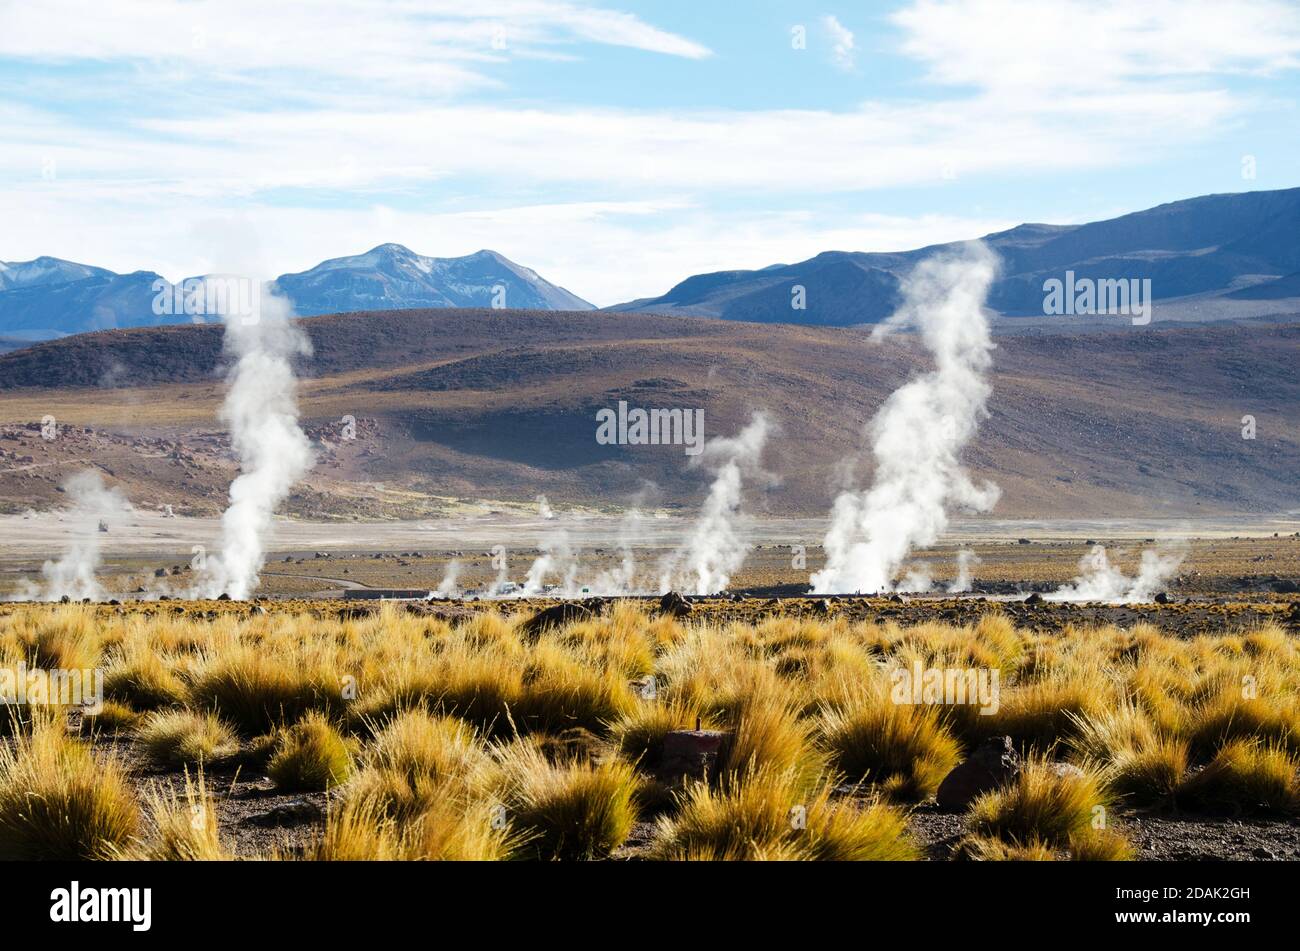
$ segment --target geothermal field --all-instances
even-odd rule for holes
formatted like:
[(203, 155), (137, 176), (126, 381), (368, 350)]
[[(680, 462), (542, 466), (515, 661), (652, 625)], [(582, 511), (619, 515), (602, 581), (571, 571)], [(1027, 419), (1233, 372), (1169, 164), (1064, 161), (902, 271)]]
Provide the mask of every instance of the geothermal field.
[[(698, 489), (693, 505), (665, 504), (649, 485), (620, 505), (471, 499), (424, 519), (301, 518), (280, 514), (328, 447), (305, 433), (297, 374), (313, 347), (282, 301), (269, 296), (253, 321), (225, 321), (223, 390), (215, 421), (228, 431), (230, 486), (220, 515), (197, 515), (189, 501), (144, 504), (92, 458), (60, 484), (61, 505), (2, 516), (0, 650), (8, 673), (4, 748), (0, 749), (0, 855), (13, 859), (882, 860), (886, 861), (1300, 859), (1300, 663), (1300, 521), (1262, 514), (998, 519), (999, 486), (963, 464), (989, 414), (995, 345), (983, 304), (997, 261), (980, 243), (917, 265), (898, 308), (867, 339), (905, 336), (924, 358), (864, 420), (843, 481), (823, 515), (783, 515), (761, 500), (778, 482), (783, 421), (760, 409), (682, 458)], [(634, 444), (655, 418), (619, 410), (618, 439)], [(681, 412), (658, 435), (671, 444)]]
[(0, 862), (8, 863), (6, 936), (39, 926), (58, 944), (124, 934), (306, 945), (473, 932), (472, 941), (719, 930), (735, 945), (772, 921), (846, 931), (876, 925), (926, 938), (1080, 936), (1098, 928), (1178, 939), (1179, 925), (1241, 942), (1250, 923), (1292, 928), (1300, 809), (1300, 5), (1272, 0), (892, 0), (839, 4), (657, 0), (118, 0), (0, 3), (0, 788)]

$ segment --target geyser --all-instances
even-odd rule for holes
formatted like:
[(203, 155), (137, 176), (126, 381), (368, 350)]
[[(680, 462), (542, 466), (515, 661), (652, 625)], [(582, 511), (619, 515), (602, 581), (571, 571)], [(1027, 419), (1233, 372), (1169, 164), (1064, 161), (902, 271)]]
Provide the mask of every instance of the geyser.
[(685, 593), (707, 595), (722, 591), (743, 562), (751, 545), (740, 536), (742, 489), (745, 478), (758, 477), (770, 481), (771, 477), (760, 468), (761, 455), (772, 426), (765, 415), (760, 412), (754, 414), (749, 424), (736, 437), (711, 439), (707, 442), (700, 457), (716, 474), (694, 528), (680, 547), (665, 557), (661, 565), (660, 593), (675, 590)]
[[(935, 368), (911, 380), (890, 395), (867, 426), (875, 467), (872, 486), (868, 490), (843, 492), (835, 501), (824, 545), (827, 561), (824, 569), (810, 577), (814, 593), (867, 593), (893, 590), (899, 569), (914, 549), (932, 545), (947, 526), (951, 507), (988, 512), (998, 500), (1001, 491), (992, 483), (976, 486), (959, 460), (961, 451), (975, 435), (992, 389), (987, 379), (994, 346), (982, 304), (998, 267), (996, 257), (980, 242), (970, 242), (955, 253), (923, 261), (903, 282), (903, 302), (898, 311), (872, 331), (873, 341), (903, 328), (914, 328), (934, 359)], [(921, 580), (912, 574), (904, 585), (914, 589)]]
[(252, 314), (223, 315), (225, 351), (236, 359), (227, 376), (227, 393), (219, 417), (230, 429), (232, 445), (240, 463), (240, 473), (229, 489), (229, 505), (222, 515), (220, 553), (205, 560), (198, 585), (199, 595), (213, 598), (223, 594), (240, 601), (247, 598), (257, 587), (273, 516), (294, 485), (310, 468), (314, 457), (308, 439), (300, 427), (293, 360), (312, 352), (305, 334), (292, 322), (289, 304), (264, 286)]

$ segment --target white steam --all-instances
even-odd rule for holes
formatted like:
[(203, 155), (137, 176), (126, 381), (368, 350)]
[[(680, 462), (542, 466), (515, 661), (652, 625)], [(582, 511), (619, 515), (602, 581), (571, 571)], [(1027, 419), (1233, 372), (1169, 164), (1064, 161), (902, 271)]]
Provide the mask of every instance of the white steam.
[(1103, 546), (1095, 544), (1079, 563), (1080, 574), (1072, 583), (1044, 596), (1046, 601), (1096, 601), (1112, 603), (1145, 603), (1164, 590), (1181, 565), (1187, 553), (1186, 544), (1181, 542), (1165, 542), (1152, 549), (1145, 549), (1140, 556), (1137, 576), (1129, 578), (1118, 566), (1112, 565)]
[(447, 598), (457, 597), (459, 593), (458, 581), (461, 569), (460, 561), (454, 558), (449, 561), (442, 579), (434, 594), (440, 597)]
[(673, 590), (688, 594), (711, 595), (724, 590), (735, 572), (741, 567), (751, 545), (742, 539), (739, 531), (743, 518), (740, 508), (743, 482), (748, 477), (771, 478), (760, 467), (761, 454), (772, 426), (763, 413), (755, 413), (750, 422), (737, 436), (730, 438), (715, 438), (707, 443), (700, 458), (717, 473), (692, 532), (680, 547), (665, 557), (661, 565), (659, 589), (661, 593)]
[(215, 597), (224, 593), (237, 600), (244, 600), (256, 589), (265, 559), (265, 548), (274, 513), (314, 460), (309, 441), (299, 425), (293, 358), (310, 354), (310, 345), (304, 333), (292, 323), (289, 304), (264, 287), (252, 315), (225, 315), (225, 350), (237, 359), (227, 378), (227, 394), (219, 416), (230, 429), (233, 447), (239, 459), (241, 471), (230, 487), (230, 503), (222, 517), (221, 552), (205, 560), (197, 590), (202, 596)]
[(601, 571), (589, 586), (593, 595), (605, 596), (635, 593), (637, 566), (635, 551), (635, 546), (642, 533), (643, 515), (638, 508), (632, 508), (626, 512), (620, 521), (618, 536), (618, 544), (620, 552), (620, 560), (617, 566)]
[(903, 285), (904, 302), (896, 313), (873, 329), (873, 340), (905, 327), (915, 327), (934, 359), (936, 368), (913, 379), (890, 395), (867, 427), (875, 463), (873, 486), (864, 492), (844, 492), (836, 499), (824, 545), (827, 558), (825, 568), (811, 577), (814, 593), (882, 592), (892, 590), (898, 571), (913, 549), (932, 545), (947, 525), (952, 506), (974, 511), (990, 511), (1001, 493), (993, 483), (975, 486), (960, 461), (960, 453), (975, 435), (992, 388), (987, 379), (993, 345), (982, 303), (996, 272), (996, 257), (980, 242), (970, 242), (957, 253), (924, 261), (915, 268)]
[(529, 568), (521, 593), (522, 597), (531, 597), (543, 593), (547, 577), (553, 574), (559, 575), (558, 594), (562, 597), (573, 597), (577, 590), (578, 561), (570, 543), (568, 533), (562, 529), (542, 541), (540, 548), (542, 553)]
[(974, 551), (969, 549), (962, 549), (957, 552), (957, 575), (947, 588), (947, 593), (962, 593), (971, 590), (973, 569), (983, 562)]
[(904, 577), (896, 586), (896, 591), (908, 593), (921, 593), (928, 592), (933, 585), (931, 571), (927, 565), (918, 563), (911, 566)]
[(545, 495), (538, 495), (536, 499), (540, 517), (548, 520), (556, 518), (555, 513), (551, 507), (547, 498)]
[(71, 600), (103, 600), (104, 592), (96, 577), (96, 572), (101, 563), (101, 536), (112, 529), (112, 521), (131, 512), (132, 506), (118, 487), (106, 488), (99, 471), (87, 470), (73, 475), (63, 484), (72, 504), (61, 520), (72, 523), (72, 537), (66, 550), (57, 561), (46, 561), (42, 568), (42, 583), (24, 582), (15, 598), (20, 600), (57, 601), (65, 597)]

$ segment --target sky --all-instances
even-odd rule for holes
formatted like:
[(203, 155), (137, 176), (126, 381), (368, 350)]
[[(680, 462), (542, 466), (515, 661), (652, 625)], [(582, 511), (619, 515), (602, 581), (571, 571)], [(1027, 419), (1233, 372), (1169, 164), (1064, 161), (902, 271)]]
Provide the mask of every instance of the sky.
[(121, 271), (154, 270), (171, 279), (231, 269), (234, 255), (267, 278), (394, 241), (425, 255), (458, 256), (489, 247), (600, 306), (661, 294), (691, 274), (799, 261), (826, 250), (888, 251), (974, 237), (1028, 221), (1070, 223), (1101, 219), (1196, 195), (1300, 186), (1300, 3), (1270, 0), (1103, 2), (1068, 0), (916, 0), (826, 3), (789, 0), (220, 0), (0, 0), (0, 261), (50, 255)]

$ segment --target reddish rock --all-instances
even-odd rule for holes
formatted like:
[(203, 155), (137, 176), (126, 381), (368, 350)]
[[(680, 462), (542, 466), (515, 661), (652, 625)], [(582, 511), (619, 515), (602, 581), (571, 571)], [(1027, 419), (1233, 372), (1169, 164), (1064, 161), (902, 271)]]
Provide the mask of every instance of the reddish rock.
[(1007, 783), (1019, 774), (1023, 763), (1009, 736), (989, 738), (975, 750), (968, 759), (954, 768), (942, 781), (937, 791), (936, 797), (940, 808), (949, 811), (963, 811), (979, 796)]
[(661, 778), (670, 781), (685, 778), (702, 779), (714, 772), (724, 743), (728, 735), (722, 731), (704, 730), (679, 730), (665, 734), (662, 754), (658, 771)]

